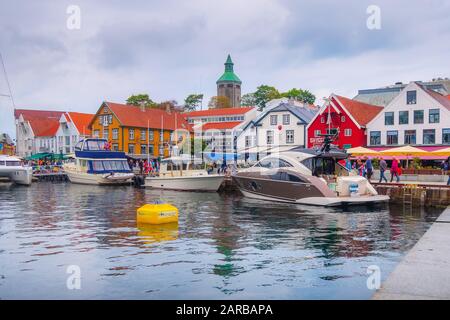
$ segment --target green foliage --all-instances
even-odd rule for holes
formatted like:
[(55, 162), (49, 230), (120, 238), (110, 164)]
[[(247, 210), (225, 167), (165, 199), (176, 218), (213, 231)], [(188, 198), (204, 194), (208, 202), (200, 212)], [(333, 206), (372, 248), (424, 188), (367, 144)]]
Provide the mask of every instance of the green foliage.
[(204, 97), (203, 94), (191, 94), (183, 101), (185, 102), (184, 111), (188, 112), (191, 111), (195, 111), (198, 106), (201, 106), (203, 98)]
[(282, 97), (285, 97), (299, 101), (310, 104), (314, 104), (316, 98), (312, 93), (307, 90), (293, 88), (288, 91), (281, 94)]
[(225, 108), (229, 108), (231, 107), (231, 103), (229, 98), (225, 96), (212, 96), (208, 104), (208, 108), (211, 109)]
[(378, 158), (373, 158), (371, 159), (373, 167), (373, 168), (378, 169), (379, 169), (379, 165), (380, 161)]
[(258, 89), (254, 92), (255, 104), (258, 108), (258, 109), (262, 110), (266, 105), (266, 103), (274, 99), (280, 98), (281, 96), (278, 90), (274, 87), (266, 85), (262, 85), (256, 88)]
[(417, 157), (414, 157), (411, 162), (410, 166), (412, 166), (412, 168), (416, 169), (420, 169), (421, 167), (421, 159)]
[(256, 99), (254, 93), (246, 93), (248, 94), (244, 94), (241, 98), (241, 106), (245, 107), (252, 106), (256, 106)]
[(139, 106), (143, 105), (146, 107), (153, 107), (157, 104), (155, 102), (150, 99), (148, 94), (137, 94), (135, 95), (131, 95), (126, 101), (126, 103), (130, 105)]

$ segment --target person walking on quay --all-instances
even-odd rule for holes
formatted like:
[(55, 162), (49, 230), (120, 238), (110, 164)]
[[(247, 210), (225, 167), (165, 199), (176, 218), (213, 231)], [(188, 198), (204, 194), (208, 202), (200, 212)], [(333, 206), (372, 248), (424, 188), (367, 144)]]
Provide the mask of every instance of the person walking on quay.
[(144, 174), (143, 173), (144, 164), (142, 159), (139, 159), (138, 163), (140, 175)]
[(366, 157), (365, 158), (365, 167), (367, 178), (368, 181), (370, 182), (371, 177), (373, 173), (373, 166), (370, 158)]
[(395, 175), (398, 184), (399, 182), (399, 165), (398, 160), (394, 157), (392, 161), (391, 170), (390, 168), (391, 176), (390, 182), (392, 183), (394, 175)]
[(447, 185), (450, 185), (450, 155), (445, 162), (446, 162), (446, 167), (445, 169), (448, 176)]
[(385, 170), (386, 172), (388, 165), (387, 167), (387, 162), (382, 158), (380, 158), (379, 166), (380, 168), (380, 176), (379, 183), (381, 183), (383, 179), (384, 179), (386, 183), (388, 182), (386, 177), (385, 176)]
[(356, 168), (357, 166), (358, 173), (360, 176), (364, 176), (364, 165), (359, 157), (357, 160)]
[(352, 164), (350, 160), (350, 159), (347, 158), (345, 162), (345, 166), (348, 171), (350, 172), (352, 169)]

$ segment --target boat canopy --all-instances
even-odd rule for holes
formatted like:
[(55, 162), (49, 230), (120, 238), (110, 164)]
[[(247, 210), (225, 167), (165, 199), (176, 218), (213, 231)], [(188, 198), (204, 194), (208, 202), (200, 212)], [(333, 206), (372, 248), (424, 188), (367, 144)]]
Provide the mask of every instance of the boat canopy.
[(313, 155), (313, 156), (321, 158), (332, 158), (338, 160), (347, 159), (349, 156), (349, 154), (342, 150), (332, 146), (328, 152), (323, 152), (319, 149), (296, 148), (295, 148), (289, 151), (292, 152), (299, 152)]

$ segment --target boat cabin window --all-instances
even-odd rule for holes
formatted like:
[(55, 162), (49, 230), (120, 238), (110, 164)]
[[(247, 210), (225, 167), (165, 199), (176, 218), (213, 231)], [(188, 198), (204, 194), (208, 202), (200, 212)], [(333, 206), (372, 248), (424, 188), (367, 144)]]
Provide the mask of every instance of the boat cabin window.
[(5, 161), (0, 161), (0, 166), (4, 166), (5, 165)]
[(82, 150), (82, 146), (83, 142), (81, 141), (79, 142), (75, 145), (75, 150), (81, 151)]
[(295, 176), (295, 175), (284, 172), (278, 172), (270, 176), (273, 180), (285, 181), (292, 182), (305, 182), (299, 177)]
[(323, 158), (317, 157), (319, 158), (313, 158), (312, 165), (312, 172), (314, 176), (329, 175), (333, 175), (335, 172), (335, 160), (332, 158)]
[(87, 140), (85, 143), (85, 149), (92, 151), (105, 150), (106, 150), (106, 141), (104, 140)]
[(255, 165), (257, 167), (262, 167), (270, 169), (286, 167), (292, 167), (292, 165), (288, 162), (284, 160), (277, 158), (269, 158), (262, 160)]
[(21, 162), (19, 161), (6, 161), (6, 166), (21, 166)]
[(92, 163), (92, 167), (94, 171), (125, 171), (123, 170), (129, 171), (130, 169), (128, 163), (124, 160), (93, 160)]

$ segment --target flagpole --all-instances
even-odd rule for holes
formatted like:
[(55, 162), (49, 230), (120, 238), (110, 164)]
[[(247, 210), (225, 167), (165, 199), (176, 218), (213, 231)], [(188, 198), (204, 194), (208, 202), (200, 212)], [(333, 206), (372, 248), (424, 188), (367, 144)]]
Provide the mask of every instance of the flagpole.
[(149, 120), (148, 118), (147, 125), (147, 163), (151, 162), (150, 161), (149, 146), (149, 132), (150, 134), (149, 125)]

